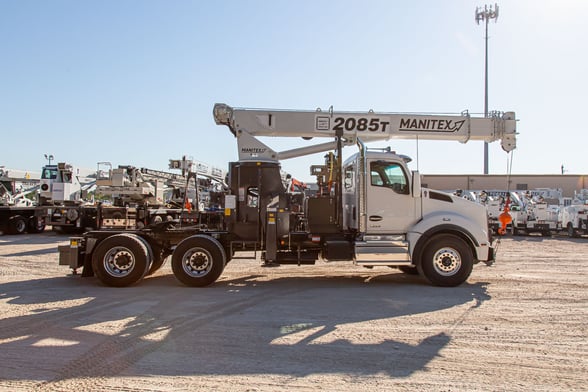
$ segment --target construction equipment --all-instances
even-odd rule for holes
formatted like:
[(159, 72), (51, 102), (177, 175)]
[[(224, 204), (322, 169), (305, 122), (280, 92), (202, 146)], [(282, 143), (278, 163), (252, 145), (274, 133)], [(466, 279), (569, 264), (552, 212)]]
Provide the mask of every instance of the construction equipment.
[(4, 167), (0, 167), (0, 233), (18, 234), (22, 234), (26, 232), (33, 233), (41, 233), (45, 228), (44, 217), (41, 210), (37, 207), (35, 201), (26, 196), (35, 195), (39, 188), (38, 179), (37, 181), (26, 178), (18, 178), (12, 177)]
[[(485, 207), (453, 195), (421, 187), (419, 173), (408, 169), (409, 158), (387, 149), (367, 149), (366, 142), (399, 138), (466, 141), (470, 140), (499, 141), (507, 152), (516, 146), (516, 122), (514, 113), (494, 113), (488, 118), (475, 118), (466, 113), (456, 116), (355, 112), (236, 109), (224, 104), (216, 104), (213, 111), (216, 124), (228, 126), (237, 139), (239, 161), (229, 163), (228, 190), (223, 198), (224, 217), (221, 229), (211, 230), (196, 226), (188, 227), (175, 225), (122, 232), (93, 231), (70, 239), (70, 245), (60, 247), (60, 263), (74, 269), (83, 268), (83, 276), (96, 275), (105, 285), (126, 286), (137, 282), (170, 255), (173, 273), (179, 281), (190, 286), (206, 286), (216, 281), (226, 265), (241, 251), (260, 251), (264, 265), (297, 264), (314, 264), (319, 258), (328, 262), (349, 260), (360, 266), (371, 268), (379, 266), (398, 268), (407, 273), (417, 272), (434, 285), (455, 286), (467, 280), (476, 262), (494, 263), (495, 243), (490, 231)], [(279, 160), (328, 151), (323, 164), (311, 166), (311, 174), (317, 177), (319, 188), (314, 196), (289, 194), (283, 185)], [(260, 136), (313, 138), (326, 137), (333, 141), (281, 152), (275, 151), (256, 138)], [(350, 145), (357, 145), (360, 151), (343, 162), (342, 149)]]
[(96, 227), (96, 206), (88, 199), (88, 191), (95, 186), (95, 179), (87, 178), (80, 176), (80, 171), (71, 164), (64, 162), (60, 162), (56, 165), (45, 165), (42, 169), (39, 197), (39, 206), (43, 209), (45, 217), (45, 223), (57, 231), (70, 232)]
[[(219, 182), (223, 173), (202, 163), (194, 164), (185, 158), (170, 162), (170, 169), (179, 162), (182, 174), (171, 173), (147, 168), (140, 168), (130, 165), (126, 165), (113, 168), (111, 162), (98, 162), (95, 178), (89, 181), (81, 182), (76, 169), (72, 165), (65, 163), (45, 166), (42, 170), (40, 200), (45, 211), (47, 224), (60, 231), (69, 232), (102, 229), (133, 229), (155, 223), (177, 219), (182, 216), (191, 222), (197, 218), (198, 207), (204, 209), (206, 205), (205, 194), (209, 190), (205, 185), (211, 178)], [(190, 177), (194, 185), (192, 198), (185, 194)], [(186, 202), (195, 203), (190, 209), (196, 208), (196, 213), (186, 212)], [(94, 190), (94, 196), (100, 197), (99, 201), (88, 197), (90, 189)], [(199, 189), (202, 196), (198, 201)]]
[(536, 190), (521, 192), (512, 192), (516, 195), (520, 208), (513, 212), (512, 227), (512, 231), (513, 235), (524, 234), (539, 233), (544, 236), (550, 236), (554, 233), (560, 230), (559, 215), (559, 200), (561, 197), (561, 191), (555, 195), (551, 191), (538, 189)]
[(577, 237), (583, 234), (588, 234), (588, 189), (581, 189), (580, 191), (576, 192), (572, 200), (569, 205), (563, 206), (561, 207), (559, 216), (562, 230), (566, 232), (569, 237)]
[(181, 160), (170, 160), (169, 169), (180, 169), (182, 174), (172, 173), (146, 168), (139, 168), (129, 165), (123, 166), (113, 169), (109, 162), (98, 162), (96, 194), (112, 198), (112, 206), (102, 205), (99, 210), (100, 217), (98, 220), (100, 228), (123, 228), (130, 229), (182, 218), (194, 222), (199, 220), (201, 216), (207, 214), (214, 203), (211, 200), (211, 193), (224, 191), (225, 172), (201, 162), (196, 162), (184, 156)]

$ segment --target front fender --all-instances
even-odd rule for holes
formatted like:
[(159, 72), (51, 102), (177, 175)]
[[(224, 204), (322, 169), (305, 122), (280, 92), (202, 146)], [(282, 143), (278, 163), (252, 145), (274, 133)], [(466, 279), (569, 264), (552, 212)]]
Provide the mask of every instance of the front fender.
[(411, 255), (414, 261), (420, 259), (420, 252), (428, 240), (434, 235), (440, 233), (449, 233), (454, 234), (462, 238), (468, 242), (476, 259), (483, 261), (488, 259), (490, 243), (487, 227), (481, 227), (479, 223), (462, 215), (452, 212), (436, 212), (423, 217), (407, 234), (407, 238), (409, 242)]

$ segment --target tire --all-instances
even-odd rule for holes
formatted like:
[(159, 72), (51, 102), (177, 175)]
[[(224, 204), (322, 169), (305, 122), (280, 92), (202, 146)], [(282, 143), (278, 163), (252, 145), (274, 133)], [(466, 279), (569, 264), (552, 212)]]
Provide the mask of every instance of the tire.
[(417, 267), (420, 274), (426, 278), (430, 283), (437, 286), (452, 287), (457, 286), (465, 282), (470, 275), (473, 267), (473, 256), (472, 251), (468, 245), (463, 239), (451, 234), (438, 234), (429, 239), (424, 248), (420, 262)]
[(154, 246), (150, 248), (152, 248), (153, 260), (149, 269), (147, 273), (147, 276), (152, 275), (164, 265), (167, 259), (167, 255), (163, 256), (161, 248), (157, 247), (158, 246)]
[(40, 233), (44, 231), (45, 229), (45, 222), (43, 218), (35, 216), (33, 216), (29, 218), (28, 225), (28, 232), (31, 233)]
[(115, 287), (123, 287), (131, 285), (142, 279), (146, 274), (151, 264), (151, 259), (150, 252), (143, 239), (133, 234), (118, 234), (107, 238), (98, 244), (92, 256), (92, 266), (94, 273), (104, 285)]
[(162, 257), (160, 256), (159, 258), (155, 257), (152, 264), (151, 265), (148, 272), (147, 271), (147, 276), (153, 275), (155, 272), (162, 268), (166, 261), (167, 261), (167, 257)]
[(403, 266), (398, 267), (398, 269), (402, 272), (408, 275), (418, 275), (419, 273), (417, 268), (415, 267)]
[(574, 238), (578, 237), (578, 233), (574, 228), (571, 222), (568, 222), (567, 227), (567, 231), (568, 237), (573, 238)]
[(176, 278), (182, 283), (188, 286), (195, 287), (202, 287), (210, 285), (216, 281), (223, 272), (226, 262), (226, 254), (221, 244), (215, 239), (211, 237), (203, 235), (195, 235), (185, 239), (179, 243), (172, 255), (172, 270)]
[(10, 219), (9, 224), (9, 232), (12, 234), (22, 234), (26, 232), (27, 230), (27, 222), (26, 218), (20, 215), (16, 215)]

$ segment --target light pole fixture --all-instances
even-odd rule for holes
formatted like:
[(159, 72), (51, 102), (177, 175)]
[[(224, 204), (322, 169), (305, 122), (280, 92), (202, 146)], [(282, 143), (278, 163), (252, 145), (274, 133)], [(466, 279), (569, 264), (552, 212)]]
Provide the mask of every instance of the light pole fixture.
[[(488, 117), (488, 21), (491, 19), (497, 20), (499, 13), (499, 8), (497, 4), (495, 4), (493, 9), (492, 5), (486, 5), (483, 7), (477, 7), (475, 13), (475, 18), (477, 25), (481, 22), (485, 22), (485, 88), (484, 111), (484, 116)], [(488, 174), (488, 143), (484, 141), (484, 174)]]
[(51, 162), (54, 158), (54, 156), (50, 154), (44, 154), (45, 159), (49, 160), (48, 161), (48, 165), (51, 165)]

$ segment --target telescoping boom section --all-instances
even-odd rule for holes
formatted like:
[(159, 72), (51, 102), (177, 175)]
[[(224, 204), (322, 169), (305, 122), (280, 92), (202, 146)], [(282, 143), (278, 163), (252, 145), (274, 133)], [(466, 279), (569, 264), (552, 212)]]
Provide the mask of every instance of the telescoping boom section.
[[(434, 114), (396, 113), (375, 112), (371, 110), (364, 112), (336, 112), (332, 110), (324, 111), (318, 109), (314, 111), (292, 110), (235, 108), (218, 102), (214, 107), (214, 117), (217, 124), (227, 125), (238, 139), (240, 160), (251, 159), (283, 159), (305, 154), (287, 153), (277, 153), (261, 143), (257, 146), (254, 138), (258, 136), (281, 137), (297, 137), (308, 138), (323, 137), (332, 138), (338, 136), (344, 138), (346, 144), (354, 144), (358, 138), (365, 142), (399, 139), (442, 140), (454, 140), (465, 143), (471, 140), (476, 141), (492, 142), (500, 140), (502, 148), (508, 152), (516, 148), (516, 121), (514, 112), (492, 112), (489, 117), (475, 117), (466, 112), (456, 115)], [(310, 148), (307, 153), (318, 152)], [(332, 145), (325, 144), (325, 151)]]

